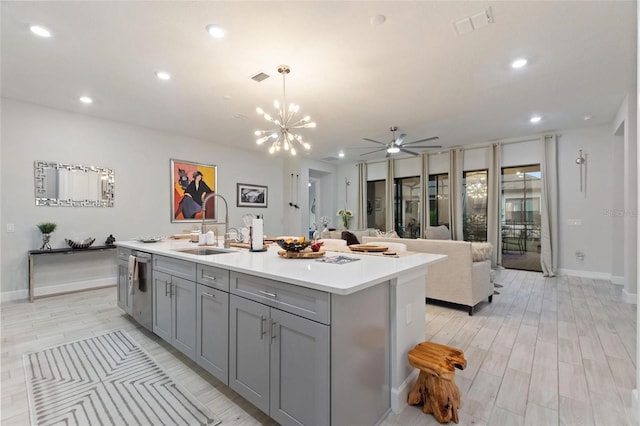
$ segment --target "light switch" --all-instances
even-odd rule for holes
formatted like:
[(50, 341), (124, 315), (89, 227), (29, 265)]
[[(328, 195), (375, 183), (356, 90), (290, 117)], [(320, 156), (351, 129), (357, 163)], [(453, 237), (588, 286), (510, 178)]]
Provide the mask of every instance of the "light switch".
[(7, 224), (6, 228), (6, 232), (9, 233), (14, 233), (15, 231), (15, 224), (9, 223), (11, 224)]
[(407, 325), (411, 323), (412, 321), (412, 306), (411, 304), (407, 304), (406, 307), (406, 323)]

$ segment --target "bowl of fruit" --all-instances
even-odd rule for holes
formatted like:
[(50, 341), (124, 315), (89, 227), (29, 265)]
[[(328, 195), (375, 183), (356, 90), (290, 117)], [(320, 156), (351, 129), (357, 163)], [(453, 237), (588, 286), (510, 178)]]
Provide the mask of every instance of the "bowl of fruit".
[(303, 237), (298, 238), (279, 239), (275, 241), (281, 248), (288, 252), (299, 252), (303, 250), (308, 247), (312, 242)]

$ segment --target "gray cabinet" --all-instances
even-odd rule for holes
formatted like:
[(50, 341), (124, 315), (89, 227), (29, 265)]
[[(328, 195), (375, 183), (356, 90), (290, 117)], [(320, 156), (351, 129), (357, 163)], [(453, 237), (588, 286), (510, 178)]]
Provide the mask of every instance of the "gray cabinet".
[[(153, 289), (153, 332), (171, 344), (190, 358), (195, 359), (196, 350), (196, 297), (195, 264), (164, 257), (154, 256)], [(166, 271), (173, 271), (170, 267), (176, 267), (174, 274)], [(186, 276), (192, 278), (192, 281), (182, 278)], [(191, 269), (194, 274), (188, 274)]]
[(326, 425), (330, 423), (329, 386), (330, 364), (329, 326), (231, 294), (230, 298), (229, 369), (229, 386), (282, 425)]
[(196, 328), (196, 362), (207, 371), (224, 383), (228, 385), (229, 315), (229, 293), (218, 290), (198, 283), (197, 287)]
[(118, 277), (117, 275), (117, 303), (120, 308), (130, 315), (132, 314), (132, 305), (131, 296), (129, 291), (128, 272), (128, 260), (131, 253), (131, 249), (120, 247), (117, 250)]

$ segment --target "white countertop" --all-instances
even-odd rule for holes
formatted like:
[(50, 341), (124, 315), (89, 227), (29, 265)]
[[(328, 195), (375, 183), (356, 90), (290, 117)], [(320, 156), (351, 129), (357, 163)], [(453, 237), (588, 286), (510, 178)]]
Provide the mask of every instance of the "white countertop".
[(195, 255), (181, 252), (176, 250), (200, 247), (186, 240), (166, 240), (154, 243), (144, 243), (136, 241), (117, 242), (116, 245), (149, 253), (162, 255), (249, 274), (336, 294), (347, 295), (375, 285), (416, 269), (425, 268), (428, 264), (447, 259), (446, 255), (419, 253), (413, 255), (396, 258), (347, 253), (327, 252), (324, 256), (346, 255), (360, 260), (344, 264), (332, 264), (319, 262), (314, 259), (283, 259), (276, 253), (281, 248), (274, 244), (265, 252), (252, 252), (242, 248), (218, 249), (231, 251), (231, 253), (208, 255)]

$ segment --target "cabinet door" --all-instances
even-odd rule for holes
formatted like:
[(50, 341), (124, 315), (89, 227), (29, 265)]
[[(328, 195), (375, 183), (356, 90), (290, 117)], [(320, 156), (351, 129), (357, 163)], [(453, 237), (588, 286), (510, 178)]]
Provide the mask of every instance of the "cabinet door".
[(171, 342), (172, 308), (171, 292), (172, 278), (170, 275), (154, 270), (152, 275), (153, 279), (153, 324), (152, 328), (154, 333), (169, 343)]
[(271, 309), (271, 377), (270, 400), (270, 416), (282, 425), (312, 425), (317, 426), (330, 425), (329, 413), (330, 388), (329, 384), (330, 368), (329, 327), (276, 309)]
[(172, 338), (171, 342), (174, 347), (179, 350), (192, 359), (195, 359), (196, 335), (196, 283), (192, 281), (187, 280), (173, 276), (171, 278), (173, 286), (171, 295), (173, 305), (172, 320)]
[(128, 262), (118, 261), (118, 279), (117, 283), (118, 299), (117, 303), (119, 307), (127, 313), (131, 315), (132, 311), (131, 302), (131, 298), (129, 293), (128, 272)]
[(234, 295), (230, 295), (230, 307), (229, 386), (254, 405), (267, 414), (269, 414), (269, 355), (270, 337), (268, 328), (269, 318), (269, 307)]
[(202, 367), (222, 382), (228, 385), (228, 381), (229, 317), (229, 294), (203, 285), (197, 284), (196, 349), (196, 362)]

